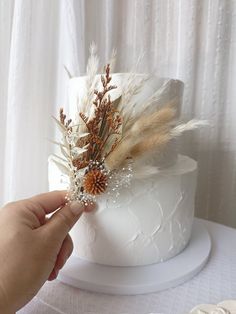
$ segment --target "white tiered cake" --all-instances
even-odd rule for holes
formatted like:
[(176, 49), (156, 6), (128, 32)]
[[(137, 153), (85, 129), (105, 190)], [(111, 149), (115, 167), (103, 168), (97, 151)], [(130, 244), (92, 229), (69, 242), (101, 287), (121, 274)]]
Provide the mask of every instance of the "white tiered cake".
[[(140, 179), (133, 177), (128, 187), (122, 187), (119, 191), (119, 197), (115, 198), (109, 194), (105, 193), (97, 197), (98, 208), (95, 212), (84, 214), (71, 232), (75, 247), (74, 254), (82, 259), (96, 263), (115, 266), (128, 266), (147, 265), (164, 261), (176, 255), (186, 247), (190, 238), (194, 214), (194, 203), (196, 183), (197, 163), (188, 157), (179, 155), (176, 140), (172, 140), (160, 156), (155, 157), (155, 152), (145, 161), (159, 167), (159, 173)], [(170, 99), (177, 98), (177, 115), (179, 116), (182, 99), (183, 83), (177, 80), (169, 80), (166, 86), (166, 80), (153, 77), (144, 83), (142, 91), (136, 96), (137, 110), (144, 99), (151, 96), (156, 90), (160, 90), (159, 104), (166, 103)], [(78, 103), (83, 97), (86, 77), (79, 77), (70, 80), (69, 88), (70, 116), (74, 115)], [(67, 184), (59, 169), (49, 160), (49, 186), (50, 190), (67, 188)], [(119, 87), (111, 92), (112, 99), (117, 99), (121, 92), (122, 83), (127, 74), (112, 74), (112, 83)]]

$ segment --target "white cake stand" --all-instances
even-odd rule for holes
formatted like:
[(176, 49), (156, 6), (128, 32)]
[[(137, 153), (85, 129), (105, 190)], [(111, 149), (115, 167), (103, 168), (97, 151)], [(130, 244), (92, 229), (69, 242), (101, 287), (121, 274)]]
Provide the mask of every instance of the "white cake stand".
[(58, 278), (62, 282), (72, 286), (91, 291), (109, 294), (130, 295), (142, 294), (160, 291), (180, 284), (188, 280), (198, 273), (203, 268), (207, 261), (211, 250), (211, 240), (207, 230), (199, 220), (195, 218), (194, 221), (192, 236), (188, 245), (180, 254), (165, 262), (146, 266), (128, 267), (116, 267), (97, 264), (85, 261), (73, 256), (70, 258), (64, 268), (62, 269)]

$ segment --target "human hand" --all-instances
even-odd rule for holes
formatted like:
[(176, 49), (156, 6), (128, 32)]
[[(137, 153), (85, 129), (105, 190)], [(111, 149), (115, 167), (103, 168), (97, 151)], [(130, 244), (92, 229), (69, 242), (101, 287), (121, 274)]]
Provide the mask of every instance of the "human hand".
[[(94, 209), (94, 205), (85, 206), (78, 202), (71, 203), (71, 206), (65, 204), (66, 191), (56, 191), (38, 195), (31, 198), (7, 204), (0, 210), (0, 313), (14, 313), (33, 298), (46, 280), (52, 280), (56, 278), (60, 269), (61, 269), (72, 252), (73, 248), (73, 243), (68, 233), (84, 211), (88, 212)], [(56, 211), (49, 219), (45, 216)]]

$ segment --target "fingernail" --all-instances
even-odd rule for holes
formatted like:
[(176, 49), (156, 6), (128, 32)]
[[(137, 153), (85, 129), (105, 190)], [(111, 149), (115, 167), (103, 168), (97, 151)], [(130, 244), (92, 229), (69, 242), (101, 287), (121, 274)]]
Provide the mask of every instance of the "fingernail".
[(55, 280), (57, 278), (59, 273), (59, 269), (55, 269)]
[(71, 254), (67, 254), (64, 259), (63, 262), (62, 268), (63, 266), (64, 268), (64, 266), (68, 260), (70, 258)]
[(77, 201), (73, 201), (72, 203), (71, 201), (70, 208), (70, 209), (74, 215), (78, 215), (82, 213), (84, 210), (84, 206), (81, 202)]
[(53, 269), (53, 270), (50, 275), (48, 279), (50, 281), (52, 281), (56, 279), (58, 275), (59, 271), (60, 270)]
[(84, 211), (86, 212), (90, 212), (97, 209), (97, 204), (93, 202), (94, 203), (90, 203), (84, 207)]

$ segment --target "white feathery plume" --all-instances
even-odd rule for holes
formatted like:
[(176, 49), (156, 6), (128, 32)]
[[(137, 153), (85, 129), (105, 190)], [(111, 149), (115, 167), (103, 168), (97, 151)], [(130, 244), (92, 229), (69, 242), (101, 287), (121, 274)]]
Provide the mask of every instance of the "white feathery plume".
[(145, 77), (141, 76), (138, 81), (137, 78), (140, 76), (137, 74), (137, 70), (140, 63), (144, 56), (144, 53), (141, 53), (137, 61), (133, 66), (126, 80), (123, 84), (122, 89), (122, 99), (121, 104), (124, 109), (130, 108), (130, 103), (133, 96), (138, 94), (141, 90), (144, 81), (150, 76), (146, 75)]
[[(83, 112), (85, 114), (90, 118), (93, 116), (94, 110), (93, 100), (94, 96), (94, 91), (97, 85), (96, 75), (97, 75), (99, 64), (99, 59), (97, 55), (97, 47), (96, 45), (93, 41), (90, 46), (90, 55), (87, 64), (87, 73), (85, 93), (85, 94), (82, 100), (81, 98), (80, 110), (78, 110), (78, 115), (77, 113), (76, 121), (80, 121), (79, 112)], [(83, 132), (85, 131), (85, 127), (83, 124), (82, 126), (78, 126), (78, 130), (79, 132)]]
[(149, 76), (148, 75), (144, 75), (140, 76), (139, 75), (134, 73), (130, 73), (129, 77), (127, 79), (124, 83), (122, 90), (121, 107), (120, 111), (124, 118), (123, 125), (123, 130), (125, 133), (127, 123), (133, 115), (136, 106), (136, 102), (134, 102), (133, 97), (138, 94), (139, 94), (142, 88), (144, 83), (148, 80)]
[(150, 114), (154, 112), (159, 108), (169, 106), (169, 107), (178, 108), (178, 101), (179, 101), (178, 97), (174, 97), (171, 99), (165, 100), (167, 101), (163, 103), (163, 99), (167, 93), (168, 97), (169, 96), (169, 92), (170, 84), (172, 84), (171, 79), (170, 81), (169, 79), (164, 81), (160, 88), (145, 101), (143, 103), (136, 107), (134, 106), (132, 115), (131, 115), (133, 119), (127, 124), (127, 128), (128, 128), (133, 124), (135, 120), (139, 118), (139, 116), (145, 112), (146, 114)]
[(110, 64), (110, 69), (111, 73), (114, 72), (114, 71), (116, 64), (117, 50), (115, 49), (113, 49), (111, 55), (110, 59), (108, 63)]
[[(152, 105), (154, 103), (158, 102), (163, 96), (166, 92), (169, 93), (169, 89), (171, 82), (171, 80), (167, 79), (163, 84), (158, 90), (145, 101), (139, 109), (139, 112), (142, 112)], [(155, 108), (156, 110), (156, 106), (155, 104)]]
[(133, 73), (137, 72), (137, 70), (141, 62), (144, 58), (145, 54), (146, 54), (145, 51), (142, 50), (140, 53), (138, 58), (137, 59), (137, 60), (133, 65), (130, 72)]
[(136, 168), (134, 165), (133, 170), (133, 178), (138, 179), (142, 179), (156, 174), (160, 172), (160, 169), (158, 167), (146, 165), (140, 165)]
[(99, 59), (97, 55), (97, 46), (93, 42), (90, 47), (90, 56), (87, 63), (87, 73), (86, 86), (86, 90), (84, 98), (81, 105), (82, 105), (80, 111), (84, 113), (85, 114), (89, 114), (90, 104), (92, 103), (94, 95), (94, 90), (96, 86), (97, 83), (95, 78), (96, 78), (97, 73), (99, 64)]
[[(87, 63), (87, 75), (90, 81), (91, 80), (92, 80), (95, 75), (97, 74), (99, 62), (99, 59), (97, 55), (97, 47), (95, 43), (93, 42), (90, 46), (90, 56)], [(87, 81), (87, 86), (88, 90), (90, 88), (89, 81)]]
[(202, 120), (192, 119), (186, 123), (180, 124), (173, 128), (170, 132), (171, 137), (177, 137), (181, 135), (182, 135), (182, 133), (202, 127), (209, 126), (209, 122), (206, 120)]

